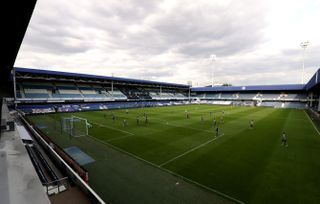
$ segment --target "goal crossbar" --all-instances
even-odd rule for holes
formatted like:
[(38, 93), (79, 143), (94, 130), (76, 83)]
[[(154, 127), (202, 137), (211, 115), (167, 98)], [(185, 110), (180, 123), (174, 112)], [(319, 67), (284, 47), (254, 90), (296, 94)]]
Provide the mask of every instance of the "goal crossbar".
[(76, 137), (87, 136), (88, 134), (88, 127), (91, 127), (91, 124), (89, 124), (87, 119), (72, 115), (73, 116), (69, 117), (62, 118), (61, 124), (62, 126), (62, 131), (66, 132), (67, 133), (71, 136)]

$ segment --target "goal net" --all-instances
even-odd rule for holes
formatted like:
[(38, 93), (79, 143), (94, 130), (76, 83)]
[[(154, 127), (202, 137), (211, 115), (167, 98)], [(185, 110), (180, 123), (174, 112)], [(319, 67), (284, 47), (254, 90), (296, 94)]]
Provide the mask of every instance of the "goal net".
[(62, 126), (62, 131), (65, 132), (71, 136), (76, 137), (88, 136), (88, 128), (92, 125), (88, 123), (87, 119), (78, 117), (76, 116), (72, 116), (70, 117), (62, 118), (61, 124)]

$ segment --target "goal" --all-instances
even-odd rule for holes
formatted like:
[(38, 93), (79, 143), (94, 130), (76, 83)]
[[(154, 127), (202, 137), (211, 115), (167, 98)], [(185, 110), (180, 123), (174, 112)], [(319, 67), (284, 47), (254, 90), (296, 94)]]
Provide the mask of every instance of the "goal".
[(88, 134), (88, 128), (92, 125), (88, 123), (87, 119), (78, 117), (76, 116), (70, 116), (72, 117), (68, 117), (62, 118), (61, 123), (61, 132), (65, 132), (69, 135), (73, 137), (78, 137), (87, 136)]

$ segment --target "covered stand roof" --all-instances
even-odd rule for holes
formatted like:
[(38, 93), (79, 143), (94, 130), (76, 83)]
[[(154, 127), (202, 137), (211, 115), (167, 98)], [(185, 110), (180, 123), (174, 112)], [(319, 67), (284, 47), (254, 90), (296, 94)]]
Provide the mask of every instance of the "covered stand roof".
[(232, 92), (251, 91), (304, 91), (305, 89), (305, 84), (288, 84), (284, 85), (263, 85), (243, 86), (227, 86), (207, 87), (198, 87), (192, 88), (192, 91), (201, 92), (223, 92), (227, 91)]
[(111, 81), (122, 82), (140, 84), (156, 85), (161, 86), (166, 86), (182, 88), (188, 88), (191, 86), (181, 84), (162, 82), (146, 80), (135, 79), (118, 77), (103, 76), (86, 74), (82, 74), (66, 72), (56, 71), (41, 70), (37, 69), (23, 68), (15, 67), (16, 73), (27, 73), (41, 75), (48, 75), (58, 77), (70, 77), (84, 79), (89, 79), (102, 80)]
[(306, 90), (310, 91), (308, 90), (318, 88), (320, 87), (320, 78), (319, 80), (320, 74), (320, 69), (317, 70), (317, 71), (312, 77), (306, 85), (306, 87), (305, 85)]

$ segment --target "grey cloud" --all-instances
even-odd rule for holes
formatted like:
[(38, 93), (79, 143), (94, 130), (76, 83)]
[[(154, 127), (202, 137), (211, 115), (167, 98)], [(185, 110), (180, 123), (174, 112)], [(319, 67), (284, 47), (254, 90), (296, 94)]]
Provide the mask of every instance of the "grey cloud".
[[(18, 59), (19, 66), (26, 64), (36, 67), (62, 67), (67, 65), (84, 70), (91, 67), (93, 72), (106, 73), (116, 72), (123, 76), (142, 78), (149, 76), (153, 79), (166, 78), (188, 81), (179, 77), (178, 67), (180, 72), (193, 72), (205, 80), (212, 67), (209, 63), (203, 63), (211, 54), (215, 54), (219, 57), (215, 67), (216, 76), (233, 84), (245, 84), (261, 82), (262, 78), (256, 77), (261, 73), (298, 72), (301, 67), (301, 52), (300, 48), (283, 50), (278, 54), (261, 56), (252, 54), (261, 44), (267, 41), (264, 31), (266, 26), (267, 4), (252, 0), (240, 1), (231, 0), (229, 4), (209, 1), (182, 1), (169, 10), (164, 10), (162, 6), (164, 1), (136, 0), (106, 0), (84, 1), (68, 0), (44, 1), (39, 0), (21, 49)], [(317, 65), (320, 46), (312, 48), (308, 48), (306, 58), (306, 70), (310, 70)], [(273, 78), (266, 74), (266, 83), (272, 83), (276, 80), (283, 82), (294, 81), (295, 75), (286, 76), (279, 73), (282, 78), (277, 77)], [(251, 53), (252, 57), (241, 57)], [(96, 53), (91, 55), (85, 55), (90, 52)], [(172, 54), (166, 58), (167, 53)]]
[[(163, 18), (161, 18), (154, 23), (160, 37), (162, 37), (169, 47), (177, 48), (177, 51), (190, 56), (210, 55), (211, 53), (215, 53), (221, 56), (228, 56), (249, 48), (253, 48), (260, 42), (264, 40), (261, 30), (265, 25), (263, 13), (258, 14), (257, 8), (259, 4), (253, 2), (254, 6), (248, 7), (247, 4), (237, 3), (224, 7), (212, 9), (211, 7), (205, 8), (200, 8), (191, 10), (182, 6), (177, 12), (173, 12)], [(240, 9), (244, 12), (239, 12)]]
[(150, 69), (146, 67), (145, 68), (139, 69), (139, 71), (138, 72), (134, 72), (132, 73), (132, 77), (135, 76), (133, 77), (148, 79), (155, 79), (163, 77), (167, 77), (174, 76), (176, 73), (174, 69), (167, 68), (161, 69)]
[(35, 15), (42, 15), (39, 17), (33, 16), (32, 20), (30, 24), (25, 38), (22, 45), (25, 45), (37, 52), (43, 52), (59, 54), (71, 54), (75, 53), (84, 52), (88, 50), (91, 46), (81, 34), (77, 32), (77, 21), (72, 13), (68, 12), (69, 10), (64, 7), (60, 7), (48, 8), (40, 4), (40, 8), (45, 8), (44, 11), (35, 11)]
[[(237, 63), (231, 60), (216, 69), (216, 77), (224, 79), (231, 79), (233, 80), (228, 82), (239, 85), (269, 84), (290, 83), (300, 83), (302, 66), (301, 61), (301, 52), (298, 48), (297, 50), (283, 51), (282, 54), (261, 57), (254, 60), (246, 61), (248, 60), (241, 61), (241, 63)], [(307, 57), (306, 55), (305, 62), (305, 76), (308, 76), (314, 73), (319, 64), (318, 60), (311, 54)], [(305, 81), (309, 81), (309, 77), (305, 77)]]
[(27, 43), (28, 46), (32, 46), (32, 49), (37, 52), (41, 52), (54, 53), (58, 55), (69, 54), (73, 54), (81, 52), (84, 52), (90, 49), (91, 47), (90, 45), (78, 38), (74, 38), (70, 36), (65, 35), (63, 36), (49, 35), (45, 35), (42, 33), (38, 33), (34, 32), (34, 37), (28, 40)]
[[(109, 31), (117, 42), (118, 48), (132, 50), (132, 53), (140, 52), (143, 54), (160, 54), (169, 50), (189, 56), (206, 56), (214, 52), (221, 56), (226, 56), (234, 54), (241, 51), (245, 51), (250, 48), (252, 49), (260, 42), (264, 40), (261, 31), (264, 25), (264, 16), (259, 14), (256, 10), (245, 13), (240, 12), (237, 10), (245, 10), (244, 6), (239, 8), (239, 5), (231, 5), (227, 8), (215, 9), (198, 7), (195, 9), (191, 9), (187, 2), (168, 13), (164, 13), (159, 7), (153, 6), (153, 15), (157, 17), (151, 22), (145, 22), (140, 18), (133, 18), (129, 13), (122, 13), (120, 17), (116, 11), (113, 15), (120, 18), (104, 18), (104, 23), (111, 26)], [(137, 33), (131, 33), (127, 30), (129, 26), (136, 24), (144, 29)], [(125, 14), (127, 18), (137, 20), (129, 23), (122, 20)], [(146, 12), (144, 16), (146, 20), (152, 13)]]
[[(175, 9), (168, 13), (164, 14), (162, 10), (158, 7), (159, 2), (153, 1), (139, 1), (113, 1), (109, 4), (104, 1), (98, 1), (92, 4), (83, 11), (77, 11), (81, 7), (74, 2), (73, 4), (69, 3), (69, 7), (55, 6), (49, 11), (49, 15), (45, 18), (40, 18), (31, 28), (42, 34), (36, 38), (28, 44), (38, 45), (45, 48), (51, 49), (57, 52), (81, 52), (86, 51), (91, 44), (89, 40), (77, 33), (79, 29), (85, 30), (92, 28), (101, 31), (112, 40), (107, 46), (113, 45), (113, 49), (121, 49), (132, 50), (132, 53), (140, 52), (145, 55), (152, 54), (160, 54), (170, 50), (190, 56), (196, 56), (207, 55), (214, 52), (221, 56), (234, 54), (253, 46), (262, 40), (262, 36), (260, 30), (264, 23), (263, 16), (256, 18), (257, 12), (251, 8), (243, 8), (248, 6), (240, 3), (234, 3), (225, 7), (218, 8), (206, 6), (191, 9), (188, 3), (180, 5)], [(83, 43), (76, 46), (71, 46), (67, 44), (65, 35), (74, 38), (79, 38)], [(128, 28), (132, 25), (142, 26), (143, 31), (136, 33), (129, 33)], [(149, 24), (144, 22), (151, 15), (156, 15), (155, 20)], [(248, 13), (238, 11), (247, 9)], [(261, 6), (255, 3), (254, 6)], [(52, 25), (52, 29), (47, 27)], [(60, 18), (64, 20), (56, 20)]]
[(108, 2), (104, 1), (97, 1), (97, 3), (92, 4), (92, 9), (95, 13), (95, 14), (100, 16), (103, 18), (114, 18), (112, 17), (118, 18), (125, 22), (130, 23), (135, 23), (139, 22), (145, 18), (145, 17), (148, 13), (152, 13), (157, 7), (157, 3), (159, 3), (158, 1), (142, 0), (137, 0), (133, 1), (129, 0), (125, 0), (121, 1), (113, 1), (110, 5)]

